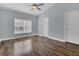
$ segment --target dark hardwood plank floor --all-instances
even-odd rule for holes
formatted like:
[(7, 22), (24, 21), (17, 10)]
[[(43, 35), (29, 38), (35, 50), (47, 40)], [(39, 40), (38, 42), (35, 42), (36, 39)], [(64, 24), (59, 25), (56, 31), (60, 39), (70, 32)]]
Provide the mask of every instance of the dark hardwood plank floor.
[(2, 41), (0, 44), (0, 55), (3, 56), (79, 56), (79, 45), (74, 44), (65, 42), (62, 42), (51, 39), (45, 37), (35, 36), (31, 36), (31, 37), (14, 39), (5, 41)]

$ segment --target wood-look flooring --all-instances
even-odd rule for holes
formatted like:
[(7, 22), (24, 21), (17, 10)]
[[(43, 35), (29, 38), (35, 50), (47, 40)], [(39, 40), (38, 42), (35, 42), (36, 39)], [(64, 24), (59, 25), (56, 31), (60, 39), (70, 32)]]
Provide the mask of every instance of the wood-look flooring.
[(62, 42), (51, 39), (44, 37), (36, 36), (32, 36), (30, 37), (20, 38), (11, 40), (3, 41), (0, 43), (0, 55), (3, 56), (79, 56), (79, 45), (74, 44), (65, 42)]

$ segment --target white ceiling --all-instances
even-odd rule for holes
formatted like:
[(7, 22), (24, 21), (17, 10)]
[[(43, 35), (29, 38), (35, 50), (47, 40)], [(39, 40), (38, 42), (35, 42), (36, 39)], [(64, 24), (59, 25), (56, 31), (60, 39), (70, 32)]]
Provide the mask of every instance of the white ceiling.
[(54, 3), (45, 3), (43, 6), (39, 7), (43, 10), (39, 11), (38, 10), (36, 11), (32, 11), (31, 6), (24, 6), (27, 5), (32, 5), (32, 3), (0, 3), (0, 7), (6, 9), (18, 11), (30, 14), (35, 15), (36, 15), (36, 16), (41, 14), (42, 13), (50, 7), (54, 5)]

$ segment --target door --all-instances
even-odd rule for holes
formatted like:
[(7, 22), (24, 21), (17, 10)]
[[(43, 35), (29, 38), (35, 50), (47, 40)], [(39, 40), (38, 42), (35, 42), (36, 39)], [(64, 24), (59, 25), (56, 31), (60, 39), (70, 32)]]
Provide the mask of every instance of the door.
[(46, 16), (43, 20), (43, 36), (48, 36), (48, 18)]
[(68, 42), (79, 44), (79, 11), (74, 11), (66, 13), (66, 15), (64, 15), (68, 18), (65, 18), (65, 23), (66, 21), (65, 26), (66, 24), (65, 29), (66, 33), (64, 34), (67, 36), (65, 36)]
[(48, 36), (48, 30), (49, 32), (48, 28), (49, 24), (48, 26), (48, 17), (43, 17), (45, 18), (40, 18), (38, 24), (39, 22), (38, 27), (38, 31), (40, 35), (44, 36)]

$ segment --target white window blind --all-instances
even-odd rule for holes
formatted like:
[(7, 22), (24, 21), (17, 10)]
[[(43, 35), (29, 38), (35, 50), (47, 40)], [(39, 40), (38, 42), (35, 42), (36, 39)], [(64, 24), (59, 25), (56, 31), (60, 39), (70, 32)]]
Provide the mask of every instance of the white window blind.
[(28, 33), (32, 32), (32, 21), (30, 20), (18, 19), (16, 18), (14, 21), (14, 34), (24, 33)]

